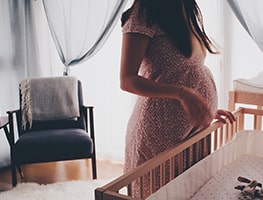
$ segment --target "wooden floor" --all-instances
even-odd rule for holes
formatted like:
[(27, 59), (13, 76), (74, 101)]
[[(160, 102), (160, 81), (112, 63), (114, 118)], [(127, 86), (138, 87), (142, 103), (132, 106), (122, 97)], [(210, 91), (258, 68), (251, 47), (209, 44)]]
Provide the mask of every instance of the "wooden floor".
[[(92, 179), (91, 170), (91, 165), (90, 160), (78, 160), (74, 161), (54, 162), (50, 163), (36, 164), (26, 165), (22, 166), (22, 170), (24, 174), (25, 178), (21, 180), (19, 174), (17, 175), (18, 179), (18, 183), (25, 182), (35, 182), (41, 184), (45, 184), (52, 183), (60, 181), (75, 180), (88, 180)], [(114, 178), (122, 174), (123, 170), (123, 163), (114, 163), (108, 160), (97, 160), (97, 167), (98, 179), (109, 179)], [(11, 173), (9, 168), (0, 170), (0, 191), (4, 191), (12, 189), (11, 178)]]

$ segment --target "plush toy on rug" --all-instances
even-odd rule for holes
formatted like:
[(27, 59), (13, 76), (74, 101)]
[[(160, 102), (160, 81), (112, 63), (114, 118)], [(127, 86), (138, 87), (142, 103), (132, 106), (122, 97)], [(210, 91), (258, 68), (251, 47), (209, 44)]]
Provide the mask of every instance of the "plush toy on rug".
[(238, 199), (243, 200), (253, 200), (258, 199), (263, 200), (263, 191), (262, 184), (257, 182), (258, 181), (254, 180), (252, 181), (246, 178), (240, 176), (237, 180), (244, 183), (247, 183), (247, 185), (239, 185), (234, 188), (242, 191), (241, 192)]

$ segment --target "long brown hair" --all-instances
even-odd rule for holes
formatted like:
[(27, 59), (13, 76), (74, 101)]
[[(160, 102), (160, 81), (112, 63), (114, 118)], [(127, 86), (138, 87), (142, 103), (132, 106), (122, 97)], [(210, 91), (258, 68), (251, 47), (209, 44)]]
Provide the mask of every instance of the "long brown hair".
[(139, 17), (144, 19), (149, 27), (156, 23), (157, 23), (162, 30), (167, 33), (174, 42), (178, 49), (183, 55), (187, 56), (191, 56), (192, 52), (192, 45), (190, 35), (192, 30), (198, 40), (203, 44), (210, 53), (218, 53), (216, 47), (208, 37), (204, 29), (202, 14), (200, 9), (195, 0), (135, 0), (131, 8), (124, 12), (121, 19), (123, 26), (129, 17), (130, 14), (135, 6), (139, 5)]

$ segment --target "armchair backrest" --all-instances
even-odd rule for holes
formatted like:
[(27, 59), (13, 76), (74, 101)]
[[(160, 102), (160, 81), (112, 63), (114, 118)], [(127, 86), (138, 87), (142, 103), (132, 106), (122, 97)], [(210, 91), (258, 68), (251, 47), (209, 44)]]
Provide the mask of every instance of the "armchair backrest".
[(80, 81), (78, 79), (78, 96), (79, 112), (80, 116), (76, 118), (78, 119), (66, 120), (50, 120), (46, 121), (34, 120), (33, 119), (31, 128), (30, 128), (28, 123), (25, 128), (23, 128), (22, 121), (22, 110), (21, 105), (22, 99), (21, 94), (21, 90), (19, 90), (20, 98), (20, 108), (16, 115), (17, 117), (18, 135), (20, 136), (31, 131), (39, 130), (58, 129), (77, 128), (87, 130), (86, 123), (87, 113), (85, 113), (85, 109), (81, 109), (83, 108), (83, 98), (82, 85)]

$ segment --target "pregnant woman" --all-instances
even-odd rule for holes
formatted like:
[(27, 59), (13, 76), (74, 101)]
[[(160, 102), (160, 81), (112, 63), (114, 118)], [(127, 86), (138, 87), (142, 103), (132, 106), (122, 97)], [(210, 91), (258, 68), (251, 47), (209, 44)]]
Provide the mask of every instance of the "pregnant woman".
[[(123, 35), (120, 78), (120, 85), (122, 90), (135, 94), (138, 96), (134, 109), (128, 124), (126, 138), (125, 167), (124, 172), (127, 172), (136, 167), (165, 150), (176, 146), (199, 131), (207, 127), (214, 118), (224, 123), (227, 117), (232, 122), (234, 119), (233, 115), (229, 112), (217, 108), (217, 93), (215, 84), (211, 72), (204, 64), (207, 51), (211, 53), (218, 53), (204, 31), (201, 12), (195, 0), (135, 0), (131, 7), (122, 14), (122, 22)], [(145, 184), (145, 196), (149, 195), (149, 184), (146, 177)], [(133, 188), (134, 196), (138, 196), (137, 183), (135, 183)], [(203, 144), (198, 150), (202, 153), (208, 144)]]

